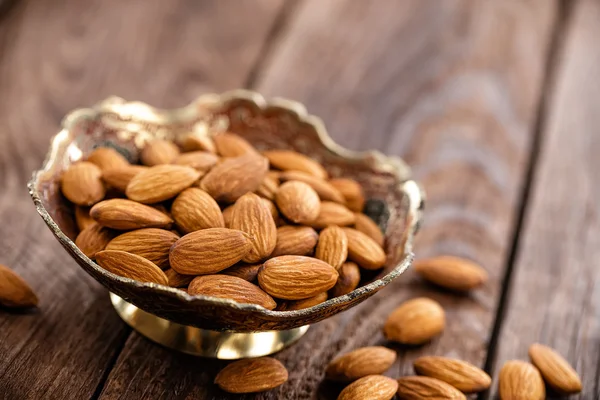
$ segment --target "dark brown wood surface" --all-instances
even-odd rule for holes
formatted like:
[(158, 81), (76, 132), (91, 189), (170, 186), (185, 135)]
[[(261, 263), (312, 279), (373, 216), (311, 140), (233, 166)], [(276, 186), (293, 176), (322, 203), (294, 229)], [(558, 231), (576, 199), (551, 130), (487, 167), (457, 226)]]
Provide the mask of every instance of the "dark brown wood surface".
[[(406, 158), (428, 193), (426, 220), (417, 242), (417, 257), (452, 253), (478, 261), (490, 272), (490, 283), (468, 296), (456, 296), (424, 284), (411, 272), (360, 306), (312, 327), (300, 342), (276, 355), (290, 370), (290, 380), (279, 389), (247, 399), (334, 399), (341, 387), (323, 381), (324, 366), (338, 354), (363, 345), (384, 343), (398, 351), (399, 359), (387, 374), (393, 378), (413, 373), (410, 361), (422, 354), (449, 355), (497, 370), (506, 358), (526, 358), (527, 344), (538, 340), (559, 348), (573, 362), (585, 380), (584, 400), (597, 394), (599, 316), (594, 257), (599, 234), (595, 220), (600, 182), (594, 178), (598, 92), (593, 84), (600, 55), (595, 44), (600, 5), (594, 0), (566, 4), (551, 0), (509, 1), (322, 1), (318, 0), (172, 1), (32, 1), (17, 2), (0, 17), (0, 112), (3, 122), (0, 141), (0, 262), (12, 266), (26, 278), (41, 296), (40, 310), (30, 314), (0, 313), (0, 398), (203, 399), (239, 398), (216, 389), (211, 381), (225, 362), (200, 359), (162, 349), (127, 328), (112, 310), (105, 291), (82, 271), (55, 242), (30, 203), (24, 185), (31, 172), (40, 165), (49, 141), (65, 112), (114, 94), (164, 107), (181, 106), (203, 92), (248, 86), (270, 96), (285, 96), (305, 103), (310, 112), (323, 117), (334, 139), (352, 149), (376, 148)], [(448, 327), (442, 336), (426, 346), (410, 349), (385, 343), (379, 329), (388, 313), (404, 299), (424, 295), (438, 299), (447, 311)]]

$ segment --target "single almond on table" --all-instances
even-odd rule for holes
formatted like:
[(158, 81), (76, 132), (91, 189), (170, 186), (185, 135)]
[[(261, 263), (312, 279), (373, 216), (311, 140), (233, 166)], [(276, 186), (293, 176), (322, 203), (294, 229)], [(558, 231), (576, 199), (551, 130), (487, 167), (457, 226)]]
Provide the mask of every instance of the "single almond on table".
[(365, 234), (353, 228), (343, 228), (348, 240), (348, 258), (356, 263), (361, 267), (368, 270), (373, 270), (381, 268), (385, 265), (386, 259), (386, 255), (383, 249), (375, 241)]
[(259, 196), (253, 193), (247, 193), (236, 201), (231, 220), (231, 228), (239, 230), (246, 233), (250, 236), (252, 245), (251, 251), (244, 256), (242, 260), (247, 263), (255, 263), (268, 257), (273, 251), (277, 242), (277, 228), (270, 209), (262, 200)]
[(102, 178), (107, 185), (120, 191), (124, 193), (130, 181), (139, 173), (148, 169), (149, 168), (145, 166), (135, 165), (128, 165), (124, 166), (105, 170), (104, 169)]
[(81, 231), (91, 225), (97, 222), (89, 215), (90, 209), (89, 207), (75, 206), (75, 220), (79, 230)]
[(317, 232), (313, 228), (304, 226), (295, 226), (288, 225), (277, 228), (277, 244), (271, 255), (273, 257), (284, 255), (307, 255), (311, 253), (317, 244), (318, 236)]
[(439, 303), (429, 298), (420, 297), (406, 301), (399, 306), (388, 316), (383, 329), (384, 335), (387, 339), (404, 344), (415, 345), (419, 345), (427, 342), (442, 332), (445, 326), (445, 314), (443, 309)]
[(190, 275), (183, 275), (178, 273), (171, 268), (167, 269), (164, 272), (167, 277), (168, 281), (168, 286), (176, 288), (186, 288), (195, 277), (196, 276)]
[(153, 227), (158, 228), (164, 228), (170, 225), (173, 221), (169, 216), (154, 208), (131, 200), (121, 199), (105, 200), (95, 205), (90, 211), (91, 217), (103, 226), (119, 230), (129, 230)]
[(208, 152), (202, 151), (194, 151), (190, 152), (181, 154), (174, 159), (173, 164), (187, 166), (195, 169), (200, 172), (206, 172), (215, 165), (220, 160), (217, 156)]
[(170, 231), (164, 229), (150, 228), (146, 228), (124, 233), (111, 240), (106, 246), (106, 250), (114, 250), (123, 251), (137, 255), (147, 259), (157, 265), (160, 269), (165, 269), (169, 267), (169, 252), (171, 247), (179, 238), (179, 236)]
[(177, 225), (181, 231), (188, 233), (202, 229), (225, 227), (223, 215), (216, 201), (206, 192), (198, 188), (189, 188), (181, 192), (172, 203), (171, 212), (174, 219)]
[(246, 193), (256, 191), (266, 176), (268, 169), (268, 160), (260, 155), (251, 153), (243, 156), (227, 159), (214, 167), (203, 177), (201, 184), (201, 188), (207, 192), (219, 202), (224, 202), (229, 203), (234, 202)]
[(239, 303), (250, 304), (257, 304), (269, 310), (274, 309), (277, 305), (273, 298), (266, 293), (257, 286), (247, 281), (237, 277), (228, 275), (206, 275), (197, 277), (189, 284), (188, 291), (189, 295), (201, 295), (229, 299), (233, 300)]
[(148, 166), (152, 166), (164, 164), (169, 164), (173, 162), (180, 152), (177, 146), (171, 141), (159, 139), (155, 139), (147, 143), (143, 149), (141, 150), (140, 157), (143, 164)]
[(483, 268), (471, 261), (453, 256), (439, 256), (415, 261), (414, 266), (415, 271), (422, 277), (428, 281), (444, 288), (460, 292), (464, 292), (478, 287), (485, 283), (488, 278), (488, 274)]
[(257, 194), (262, 197), (270, 200), (274, 200), (276, 193), (279, 187), (279, 181), (268, 175), (267, 175), (262, 182), (256, 191), (256, 195)]
[(92, 259), (95, 258), (96, 253), (105, 249), (108, 243), (115, 237), (115, 232), (95, 222), (94, 223), (79, 233), (75, 241), (76, 246), (88, 257)]
[(72, 165), (62, 174), (61, 181), (61, 190), (64, 196), (74, 204), (82, 206), (89, 206), (98, 202), (104, 198), (106, 191), (101, 178), (102, 174), (101, 170), (92, 162), (78, 162)]
[(379, 346), (372, 346), (368, 347), (363, 347), (352, 351), (334, 359), (328, 366), (326, 370), (326, 376), (328, 379), (345, 382), (353, 381), (368, 375), (373, 375), (382, 374), (390, 368), (396, 359), (396, 352), (385, 347)]
[(240, 263), (242, 264), (237, 264), (220, 272), (223, 274), (237, 277), (245, 280), (249, 282), (255, 281), (257, 277), (260, 267), (262, 267), (262, 264), (250, 264)]
[(348, 254), (348, 240), (343, 229), (334, 225), (326, 228), (320, 232), (315, 254), (315, 257), (328, 263), (338, 271), (342, 265), (346, 261)]
[(180, 238), (171, 248), (169, 259), (171, 267), (179, 273), (189, 275), (204, 275), (217, 273), (241, 261), (252, 249), (252, 243), (248, 235), (242, 231), (224, 228), (209, 228), (190, 233)]
[(351, 292), (358, 287), (361, 277), (359, 268), (357, 264), (353, 262), (345, 262), (338, 271), (339, 273), (339, 277), (334, 287), (330, 291), (330, 297), (338, 297), (347, 294)]
[(499, 384), (498, 384), (500, 399), (505, 400), (525, 399), (530, 400), (541, 400), (545, 399), (545, 386), (541, 375), (537, 368), (531, 364), (520, 360), (513, 360), (505, 362), (499, 374)]
[(23, 308), (36, 307), (38, 304), (38, 298), (27, 282), (11, 269), (6, 266), (0, 264), (0, 305), (10, 308)]
[(104, 269), (114, 274), (142, 282), (147, 282), (160, 284), (168, 286), (168, 278), (160, 268), (150, 261), (140, 256), (122, 251), (107, 250), (96, 253), (96, 262)]
[(302, 256), (279, 256), (267, 260), (259, 271), (258, 277), (258, 281), (261, 288), (272, 296), (280, 299), (291, 300), (297, 300), (309, 298), (326, 291), (335, 285), (338, 277), (337, 271), (327, 263), (314, 258)]
[(130, 165), (127, 159), (120, 153), (116, 150), (112, 148), (108, 147), (99, 147), (92, 151), (87, 158), (86, 161), (93, 163), (100, 168), (103, 172), (112, 169), (125, 167)]
[(391, 378), (380, 375), (370, 375), (361, 378), (355, 381), (342, 390), (337, 399), (340, 400), (389, 400), (393, 398), (397, 391), (398, 387), (398, 382)]
[(289, 150), (271, 150), (263, 152), (263, 155), (268, 158), (271, 165), (278, 169), (286, 171), (290, 170), (304, 172), (322, 179), (327, 179), (327, 173), (323, 167), (319, 163), (308, 157), (300, 153)]
[(488, 389), (491, 384), (491, 378), (486, 372), (475, 366), (465, 361), (443, 357), (435, 356), (424, 356), (414, 360), (414, 369), (420, 375), (424, 375), (447, 383), (456, 388), (464, 393), (476, 393)]
[(330, 225), (345, 226), (351, 225), (355, 223), (355, 214), (344, 205), (328, 201), (322, 201), (319, 214), (315, 220), (309, 222), (309, 225), (318, 229), (322, 229)]
[(286, 382), (288, 378), (288, 371), (277, 359), (267, 357), (238, 360), (228, 365), (219, 372), (215, 378), (214, 383), (218, 385), (224, 391), (237, 394), (262, 392), (276, 388)]
[[(446, 400), (466, 400), (466, 396), (457, 389), (446, 383), (434, 378), (422, 376), (409, 376), (398, 379), (398, 388), (397, 393), (400, 400), (423, 400), (427, 399)], [(514, 398), (513, 400), (522, 399), (520, 398)]]
[(310, 186), (305, 183), (297, 181), (290, 181), (281, 185), (275, 195), (275, 201), (281, 213), (290, 221), (301, 224), (308, 223), (316, 219), (319, 215), (321, 202), (316, 192)]
[(178, 143), (181, 148), (183, 152), (201, 151), (205, 151), (215, 155), (216, 152), (216, 148), (211, 138), (205, 135), (200, 134), (190, 133), (179, 138)]
[(562, 394), (570, 394), (579, 393), (582, 389), (582, 384), (579, 376), (569, 363), (558, 353), (549, 347), (538, 343), (534, 343), (529, 348), (529, 356), (533, 364), (537, 367), (546, 383), (556, 391)]
[(126, 194), (129, 199), (146, 204), (151, 204), (167, 200), (172, 198), (193, 184), (200, 176), (199, 172), (192, 168), (186, 166), (174, 165), (157, 165), (135, 175), (129, 183), (126, 190)]
[(214, 143), (218, 154), (224, 157), (237, 157), (245, 155), (249, 153), (257, 153), (254, 147), (244, 138), (234, 133), (225, 132), (217, 134), (212, 137)]
[(355, 222), (354, 227), (359, 231), (365, 234), (375, 241), (379, 246), (383, 247), (384, 243), (384, 236), (381, 230), (377, 224), (368, 216), (364, 214), (360, 213), (355, 213)]
[(362, 212), (364, 208), (365, 203), (365, 199), (363, 191), (361, 185), (353, 179), (345, 178), (335, 178), (337, 179), (332, 179), (328, 182), (341, 193), (344, 197), (346, 206), (351, 210), (357, 212)]
[(328, 181), (300, 171), (284, 171), (279, 176), (281, 181), (300, 181), (305, 183), (312, 187), (323, 201), (331, 201), (343, 204), (345, 204), (345, 199), (341, 192), (331, 185)]
[(327, 292), (323, 292), (315, 296), (305, 299), (293, 301), (285, 301), (281, 303), (277, 308), (278, 311), (291, 311), (304, 309), (309, 308), (322, 303), (327, 300), (328, 296)]

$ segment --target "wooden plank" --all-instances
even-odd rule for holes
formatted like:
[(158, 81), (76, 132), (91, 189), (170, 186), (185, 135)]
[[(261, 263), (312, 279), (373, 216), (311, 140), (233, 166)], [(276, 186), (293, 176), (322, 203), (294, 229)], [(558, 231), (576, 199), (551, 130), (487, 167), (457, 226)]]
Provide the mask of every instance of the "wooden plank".
[(106, 291), (82, 271), (55, 240), (35, 211), (25, 188), (32, 171), (40, 167), (51, 136), (56, 133), (61, 117), (72, 108), (93, 103), (113, 93), (131, 99), (141, 99), (163, 107), (184, 105), (201, 92), (225, 90), (242, 85), (258, 56), (283, 3), (279, 0), (220, 2), (173, 1), (59, 0), (21, 2), (0, 23), (1, 60), (0, 65), (0, 118), (3, 122), (0, 145), (0, 262), (11, 266), (24, 276), (36, 290), (41, 300), (40, 311), (24, 315), (0, 312), (0, 399), (82, 399), (91, 397), (126, 340), (130, 331), (111, 308)]
[(599, 86), (593, 77), (600, 74), (600, 50), (597, 45), (597, 38), (600, 34), (600, 2), (584, 0), (577, 3), (559, 60), (558, 71), (544, 125), (543, 143), (535, 175), (535, 180), (514, 267), (506, 311), (499, 338), (499, 346), (494, 369), (497, 373), (505, 361), (511, 359), (527, 359), (528, 346), (536, 341), (557, 349), (576, 369), (582, 377), (584, 390), (581, 395), (569, 398), (591, 399), (600, 397), (600, 271), (598, 264), (600, 253), (600, 188), (598, 179), (600, 144)]
[[(337, 354), (361, 346), (385, 342), (379, 330), (388, 313), (401, 301), (422, 294), (441, 300), (448, 313), (448, 327), (444, 336), (419, 350), (394, 346), (399, 352), (399, 361), (387, 374), (396, 377), (413, 372), (409, 361), (423, 353), (457, 356), (483, 366), (494, 318), (505, 261), (510, 247), (512, 227), (528, 160), (556, 5), (554, 1), (504, 2), (454, 1), (392, 1), (384, 2), (307, 0), (301, 4), (276, 40), (276, 46), (257, 75), (255, 88), (269, 96), (284, 96), (304, 102), (312, 113), (323, 116), (333, 137), (348, 147), (363, 149), (375, 147), (393, 155), (402, 155), (410, 162), (429, 193), (427, 216), (417, 247), (419, 256), (452, 253), (475, 259), (487, 268), (492, 279), (488, 286), (470, 296), (461, 297), (437, 291), (417, 280), (410, 272), (374, 298), (349, 311), (313, 326), (299, 343), (277, 355), (290, 370), (289, 383), (269, 393), (247, 398), (270, 399), (335, 398), (341, 387), (322, 382), (325, 365)], [(208, 385), (223, 362), (197, 360), (165, 351), (134, 335), (121, 354), (102, 394), (102, 399), (149, 398), (226, 398), (223, 393)]]

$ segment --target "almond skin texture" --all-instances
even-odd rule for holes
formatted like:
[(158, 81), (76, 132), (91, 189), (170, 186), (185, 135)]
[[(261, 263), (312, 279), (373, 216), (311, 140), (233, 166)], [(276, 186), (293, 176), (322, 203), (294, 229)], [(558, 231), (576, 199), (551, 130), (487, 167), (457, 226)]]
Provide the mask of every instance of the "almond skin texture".
[(281, 385), (287, 381), (288, 377), (288, 371), (277, 359), (267, 357), (238, 360), (228, 365), (219, 372), (215, 378), (214, 383), (218, 385), (225, 392), (238, 394), (247, 393), (256, 393), (271, 390)]
[(423, 278), (432, 283), (447, 289), (460, 292), (465, 292), (478, 287), (485, 283), (488, 278), (487, 272), (480, 266), (468, 260), (450, 256), (441, 256), (437, 257), (415, 261), (414, 266), (415, 271)]
[(443, 309), (440, 304), (433, 300), (428, 298), (421, 297), (405, 301), (389, 315), (384, 326), (384, 335), (387, 339), (404, 344), (415, 345), (419, 345), (427, 342), (442, 332), (445, 326), (445, 314)]
[(234, 276), (224, 275), (208, 275), (196, 277), (191, 283), (188, 288), (189, 295), (201, 295), (229, 299), (233, 300), (239, 303), (252, 304), (256, 304), (270, 310), (276, 308), (276, 303), (271, 296), (266, 293), (257, 286), (243, 279)]
[(311, 226), (317, 229), (322, 229), (330, 225), (344, 226), (353, 225), (355, 222), (355, 214), (343, 205), (337, 203), (326, 201), (321, 202), (320, 212), (316, 219), (310, 222)]
[(168, 280), (168, 284), (170, 287), (181, 288), (186, 288), (195, 277), (196, 276), (190, 275), (183, 275), (170, 268), (164, 271), (166, 276)]
[(345, 262), (339, 270), (339, 277), (334, 287), (330, 291), (330, 297), (336, 297), (341, 296), (347, 294), (351, 292), (358, 287), (361, 277), (359, 268), (357, 264), (353, 262)]
[(398, 384), (395, 380), (385, 376), (379, 375), (370, 375), (361, 378), (352, 383), (342, 390), (337, 399), (342, 400), (389, 400), (393, 398), (398, 388)]
[(89, 258), (94, 259), (97, 252), (104, 250), (109, 242), (114, 238), (115, 234), (110, 229), (106, 228), (95, 222), (94, 224), (81, 231), (74, 242), (80, 250)]
[(127, 167), (129, 165), (130, 165), (126, 158), (113, 148), (105, 147), (97, 148), (90, 153), (86, 161), (93, 163), (100, 168), (103, 172), (112, 169)]
[(237, 134), (231, 133), (221, 133), (213, 136), (213, 140), (218, 154), (224, 157), (237, 157), (245, 155), (249, 153), (257, 153), (253, 146), (246, 140)]
[(194, 169), (186, 166), (172, 165), (157, 165), (146, 170), (133, 177), (127, 187), (126, 192), (127, 197), (132, 200), (147, 204), (155, 203), (167, 200), (172, 198), (193, 184), (201, 175)]
[(258, 281), (261, 288), (272, 296), (280, 299), (291, 300), (297, 300), (306, 299), (328, 290), (335, 285), (338, 278), (338, 274), (336, 270), (328, 264), (320, 260), (314, 258), (301, 256), (279, 256), (268, 260), (264, 263), (258, 274)]
[(355, 213), (355, 223), (354, 227), (359, 231), (365, 234), (375, 241), (379, 246), (383, 247), (384, 243), (384, 236), (378, 225), (368, 216), (364, 214), (360, 213)]
[(505, 400), (525, 399), (530, 400), (541, 400), (545, 399), (545, 389), (544, 382), (540, 373), (533, 365), (523, 361), (515, 360), (505, 362), (499, 374), (499, 384), (498, 384), (500, 399)]
[(79, 162), (70, 166), (63, 174), (61, 178), (61, 189), (64, 196), (74, 204), (82, 206), (89, 206), (95, 204), (104, 198), (106, 191), (103, 183), (101, 179), (102, 173), (100, 169), (95, 164), (88, 162)]
[(168, 227), (173, 221), (169, 216), (158, 210), (152, 207), (138, 203), (134, 201), (123, 199), (109, 199), (101, 202), (95, 205), (90, 211), (91, 217), (103, 226), (119, 230), (129, 230), (153, 227), (160, 228)]
[(317, 244), (318, 236), (317, 232), (313, 228), (304, 226), (294, 226), (288, 225), (277, 228), (277, 243), (275, 248), (271, 255), (273, 257), (284, 255), (307, 255), (311, 253)]
[(556, 391), (562, 394), (570, 394), (579, 393), (582, 389), (581, 381), (577, 373), (565, 359), (554, 350), (547, 346), (537, 343), (530, 345), (529, 352), (529, 356), (533, 364), (537, 367), (546, 383)]
[(162, 269), (167, 269), (169, 266), (169, 252), (171, 247), (179, 238), (179, 236), (168, 230), (153, 228), (147, 228), (124, 233), (111, 240), (106, 247), (106, 250), (110, 250), (125, 251), (145, 258), (152, 262)]
[(190, 134), (183, 136), (178, 142), (179, 145), (184, 152), (203, 151), (208, 152), (212, 154), (216, 154), (216, 148), (211, 138), (207, 136), (190, 133)]
[(341, 193), (344, 197), (346, 206), (351, 210), (355, 212), (362, 212), (364, 208), (365, 203), (365, 199), (362, 188), (355, 180), (346, 178), (338, 178), (336, 179), (332, 179), (328, 182)]
[(207, 192), (219, 202), (232, 203), (245, 194), (249, 192), (253, 192), (258, 189), (267, 173), (268, 169), (268, 160), (256, 154), (248, 154), (243, 156), (227, 159), (211, 169), (202, 180), (201, 184), (201, 188)]
[(80, 231), (84, 230), (87, 227), (96, 223), (96, 222), (90, 215), (90, 210), (88, 207), (76, 206), (75, 209), (75, 218), (77, 226)]
[(142, 282), (147, 282), (160, 284), (168, 286), (168, 278), (160, 268), (150, 261), (142, 257), (122, 251), (104, 250), (96, 254), (96, 261), (101, 267), (110, 272), (120, 276), (125, 277)]
[(252, 282), (256, 280), (259, 270), (262, 264), (238, 264), (226, 269), (221, 272), (223, 274), (237, 277), (247, 281)]
[(320, 210), (320, 201), (318, 195), (310, 186), (305, 183), (297, 181), (290, 181), (281, 185), (275, 195), (275, 201), (281, 213), (289, 220), (295, 223), (305, 224), (314, 220), (318, 217)]
[(174, 201), (171, 208), (172, 215), (179, 229), (184, 232), (188, 233), (202, 229), (213, 228), (221, 228), (225, 227), (223, 215), (217, 203), (209, 194), (198, 188), (188, 188), (179, 194)]
[(326, 369), (326, 377), (332, 380), (346, 382), (350, 382), (368, 375), (373, 375), (382, 374), (389, 369), (396, 359), (396, 352), (385, 347), (379, 346), (373, 346), (356, 349), (333, 360)]
[(156, 139), (147, 143), (140, 153), (140, 157), (143, 164), (148, 166), (152, 166), (172, 163), (179, 154), (179, 149), (175, 144), (169, 141), (160, 139)]
[(256, 195), (257, 194), (262, 197), (270, 200), (274, 200), (275, 194), (279, 188), (279, 184), (278, 180), (274, 179), (274, 178), (267, 175), (259, 187), (256, 191)]
[(348, 255), (348, 240), (343, 229), (337, 226), (329, 226), (320, 232), (318, 243), (316, 248), (315, 257), (328, 263), (337, 270), (339, 270), (344, 262), (345, 262)]
[(464, 393), (476, 393), (488, 389), (491, 384), (491, 379), (489, 375), (479, 368), (465, 361), (443, 357), (431, 356), (423, 356), (414, 361), (414, 369), (420, 375), (424, 375), (447, 383)]
[(322, 179), (327, 179), (327, 173), (323, 167), (319, 163), (300, 153), (288, 150), (271, 150), (263, 152), (263, 155), (268, 158), (271, 165), (276, 168), (281, 170), (288, 171), (290, 170), (304, 172), (306, 173)]
[(383, 267), (386, 261), (386, 255), (383, 249), (377, 243), (364, 233), (352, 228), (343, 228), (348, 240), (348, 258), (356, 263), (361, 267), (368, 270), (375, 270)]
[(277, 242), (277, 228), (270, 209), (262, 200), (259, 196), (253, 193), (247, 193), (236, 201), (231, 220), (231, 228), (239, 230), (246, 233), (251, 237), (252, 249), (242, 260), (247, 263), (255, 263), (268, 257), (273, 251)]
[(173, 162), (173, 164), (187, 166), (195, 169), (200, 172), (207, 172), (211, 168), (218, 162), (219, 158), (215, 155), (207, 152), (201, 151), (193, 151), (195, 152), (190, 152), (179, 155)]
[(105, 183), (111, 187), (116, 189), (121, 192), (125, 193), (127, 187), (130, 181), (139, 173), (148, 169), (148, 167), (137, 165), (129, 165), (120, 167), (108, 169), (103, 171), (103, 175), (102, 177)]
[(328, 294), (325, 292), (312, 297), (306, 299), (293, 301), (285, 301), (280, 304), (277, 308), (278, 311), (288, 311), (299, 310), (312, 307), (321, 303), (327, 300)]
[(9, 308), (25, 308), (36, 307), (38, 304), (38, 298), (27, 282), (11, 269), (4, 265), (0, 264), (0, 305)]
[(305, 183), (312, 187), (323, 201), (331, 201), (343, 204), (345, 204), (345, 199), (341, 193), (327, 181), (306, 173), (298, 171), (285, 171), (280, 174), (281, 181), (300, 181)]
[(169, 257), (171, 267), (179, 273), (189, 275), (204, 275), (217, 273), (237, 263), (249, 253), (252, 248), (252, 244), (247, 234), (241, 231), (224, 228), (210, 228), (193, 232), (182, 237), (172, 246)]
[[(398, 390), (397, 392), (399, 399), (414, 400), (426, 399), (447, 400), (466, 400), (466, 396), (457, 389), (446, 383), (433, 378), (421, 376), (409, 376), (398, 379)], [(515, 398), (512, 400), (516, 400), (521, 398)]]

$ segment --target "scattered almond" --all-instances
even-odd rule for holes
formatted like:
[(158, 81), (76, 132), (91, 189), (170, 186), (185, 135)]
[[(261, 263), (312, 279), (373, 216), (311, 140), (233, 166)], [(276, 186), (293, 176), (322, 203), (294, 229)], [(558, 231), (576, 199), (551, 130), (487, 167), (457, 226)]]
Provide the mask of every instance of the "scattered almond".
[(173, 164), (187, 166), (193, 168), (198, 171), (204, 173), (211, 169), (218, 162), (219, 158), (215, 155), (208, 152), (202, 151), (195, 151), (181, 154), (174, 159)]
[(195, 277), (196, 276), (190, 275), (184, 275), (180, 274), (171, 268), (167, 269), (164, 272), (167, 277), (168, 281), (168, 285), (171, 287), (180, 288), (186, 288)]
[(396, 352), (385, 347), (379, 346), (371, 346), (357, 349), (343, 355), (333, 360), (328, 366), (326, 370), (326, 376), (328, 379), (346, 382), (353, 381), (368, 375), (373, 375), (382, 374), (390, 368), (396, 359)]
[(271, 296), (266, 293), (257, 286), (247, 281), (237, 277), (228, 275), (208, 275), (196, 277), (191, 283), (188, 288), (189, 295), (201, 295), (229, 299), (233, 300), (239, 303), (252, 304), (256, 304), (270, 310), (276, 308), (276, 303)]
[(278, 180), (273, 178), (273, 177), (266, 175), (262, 182), (256, 191), (256, 195), (257, 194), (262, 197), (270, 200), (274, 200), (275, 194), (279, 188), (279, 184)]
[(96, 223), (94, 219), (90, 216), (89, 211), (90, 213), (90, 207), (75, 206), (75, 219), (77, 226), (80, 231), (84, 230), (87, 227), (91, 225)]
[(119, 230), (129, 230), (153, 227), (160, 228), (168, 227), (173, 221), (170, 217), (152, 207), (134, 201), (123, 199), (109, 199), (101, 202), (95, 205), (90, 211), (91, 217), (103, 226)]
[(253, 146), (246, 140), (237, 134), (231, 133), (220, 133), (213, 136), (213, 141), (216, 147), (217, 153), (223, 157), (237, 157), (245, 155), (249, 153), (257, 153)]
[(336, 203), (322, 200), (319, 215), (312, 221), (308, 224), (315, 228), (322, 229), (330, 225), (347, 226), (355, 223), (355, 214), (343, 205)]
[(234, 202), (246, 193), (256, 191), (264, 179), (268, 170), (268, 160), (255, 154), (248, 154), (243, 156), (228, 159), (217, 165), (210, 170), (202, 180), (201, 184), (201, 188), (210, 194), (215, 200), (229, 203)]
[(181, 137), (178, 142), (183, 152), (201, 151), (205, 151), (215, 155), (216, 151), (216, 148), (211, 138), (207, 136), (193, 133), (191, 133)]
[(113, 148), (105, 147), (99, 147), (92, 151), (88, 157), (86, 161), (90, 162), (94, 164), (104, 172), (104, 171), (126, 167), (130, 165), (126, 158)]
[[(414, 400), (424, 400), (428, 399), (445, 400), (466, 400), (466, 396), (454, 387), (437, 379), (423, 376), (409, 376), (398, 379), (398, 390), (397, 392), (399, 399)], [(520, 398), (514, 398), (513, 400), (522, 399)]]
[(340, 400), (389, 400), (393, 398), (398, 388), (398, 382), (388, 377), (380, 375), (370, 375), (361, 378), (355, 381), (342, 390), (337, 399)]
[(198, 172), (194, 169), (186, 166), (174, 165), (157, 165), (135, 175), (129, 183), (126, 189), (126, 194), (129, 199), (146, 204), (151, 204), (167, 200), (172, 198), (193, 184), (200, 176)]
[(61, 189), (64, 196), (74, 204), (82, 206), (89, 206), (98, 202), (104, 198), (106, 191), (103, 183), (101, 179), (102, 173), (100, 169), (95, 164), (88, 162), (79, 162), (70, 166), (63, 174), (61, 180)]
[(319, 234), (318, 244), (316, 248), (315, 257), (328, 263), (338, 271), (342, 265), (346, 261), (348, 254), (348, 240), (343, 229), (334, 225), (326, 228)]
[(378, 225), (368, 216), (364, 214), (360, 213), (355, 213), (355, 222), (354, 227), (359, 231), (365, 234), (375, 241), (379, 246), (383, 247), (384, 243), (384, 236)]
[(365, 199), (362, 188), (355, 180), (347, 178), (338, 178), (336, 179), (332, 179), (328, 182), (341, 193), (344, 197), (346, 206), (351, 210), (357, 212), (362, 212), (364, 208), (365, 203)]
[(286, 382), (288, 378), (288, 373), (286, 369), (277, 359), (267, 357), (238, 360), (228, 365), (219, 372), (216, 377), (214, 383), (218, 385), (224, 391), (237, 394), (262, 392), (276, 388)]
[(0, 305), (10, 308), (23, 308), (36, 307), (38, 304), (38, 298), (27, 282), (11, 269), (6, 266), (0, 264)]
[(202, 229), (225, 227), (223, 215), (216, 201), (206, 192), (198, 188), (188, 188), (179, 194), (173, 202), (171, 210), (174, 219), (177, 225), (182, 232), (188, 233)]
[(263, 197), (259, 198), (267, 207), (269, 209), (274, 220), (277, 220), (279, 217), (279, 212), (276, 205), (270, 200)]
[(281, 170), (287, 171), (291, 170), (304, 172), (322, 179), (327, 179), (327, 173), (323, 167), (319, 163), (300, 153), (288, 150), (270, 150), (263, 152), (263, 155), (268, 158), (271, 165)]
[(343, 204), (345, 203), (345, 199), (339, 190), (338, 190), (325, 180), (303, 172), (297, 171), (284, 171), (279, 176), (282, 181), (300, 181), (305, 183), (312, 187), (319, 196), (322, 201), (331, 201)]
[(388, 317), (385, 323), (383, 331), (386, 338), (403, 344), (418, 345), (425, 343), (441, 333), (445, 326), (445, 314), (443, 309), (440, 304), (433, 300), (428, 298), (421, 297), (406, 301), (393, 311)]
[(420, 375), (424, 375), (447, 383), (464, 393), (474, 393), (486, 390), (491, 386), (491, 379), (489, 375), (479, 368), (465, 361), (443, 357), (433, 356), (423, 356), (414, 361), (414, 369)]
[(478, 265), (468, 260), (451, 256), (440, 256), (437, 257), (415, 261), (414, 268), (417, 273), (426, 280), (444, 288), (456, 291), (463, 292), (479, 287), (487, 281), (488, 275), (486, 271)]
[(139, 173), (148, 169), (148, 167), (137, 165), (128, 165), (124, 166), (105, 170), (104, 169), (102, 178), (107, 185), (120, 191), (124, 193), (130, 181)]
[(234, 276), (240, 278), (249, 282), (252, 282), (256, 280), (259, 270), (262, 264), (250, 264), (240, 263), (242, 264), (237, 264), (222, 271), (221, 273), (227, 275)]
[(336, 297), (341, 296), (347, 294), (351, 292), (358, 287), (361, 278), (359, 269), (358, 265), (353, 262), (345, 262), (339, 270), (339, 277), (334, 287), (330, 291), (331, 297)]
[(513, 400), (518, 399), (537, 400), (541, 400), (545, 399), (545, 389), (544, 382), (540, 373), (532, 364), (523, 361), (515, 360), (505, 362), (499, 374), (499, 394), (501, 400)]
[(156, 139), (147, 143), (140, 153), (140, 157), (143, 164), (148, 166), (152, 166), (172, 163), (179, 154), (179, 149), (175, 144), (169, 141), (160, 139)]
[(106, 246), (106, 250), (112, 250), (123, 251), (137, 255), (149, 260), (162, 269), (167, 269), (169, 266), (169, 252), (171, 247), (179, 238), (179, 236), (168, 230), (153, 228), (147, 228), (124, 233), (111, 240)]
[(582, 389), (582, 383), (577, 373), (572, 367), (559, 353), (547, 346), (537, 343), (530, 345), (529, 352), (529, 356), (533, 364), (537, 367), (546, 383), (556, 391), (562, 394), (570, 394), (579, 393)]
[(106, 228), (95, 222), (80, 232), (76, 238), (75, 243), (78, 248), (89, 258), (94, 259), (97, 252), (104, 250), (109, 242), (114, 238), (115, 234), (110, 229)]
[(265, 205), (260, 197), (253, 193), (247, 193), (236, 201), (231, 220), (231, 228), (239, 230), (246, 233), (250, 236), (252, 245), (251, 251), (244, 256), (242, 260), (248, 263), (254, 263), (264, 259), (272, 253), (277, 243), (277, 228), (270, 209)]
[(348, 240), (348, 255), (349, 259), (355, 262), (364, 269), (373, 270), (383, 267), (386, 261), (386, 255), (383, 249), (375, 241), (365, 234), (353, 228), (343, 228)]
[(323, 292), (315, 296), (305, 299), (293, 301), (285, 301), (281, 303), (277, 308), (278, 311), (291, 311), (304, 309), (309, 308), (322, 303), (327, 300), (328, 296), (327, 292)]
[(142, 282), (147, 282), (160, 284), (168, 286), (168, 278), (160, 268), (150, 261), (140, 256), (122, 251), (107, 250), (96, 253), (96, 262), (103, 268), (110, 272), (120, 276), (125, 277)]
[(285, 255), (307, 255), (311, 253), (317, 244), (318, 236), (317, 232), (313, 228), (304, 226), (294, 226), (288, 225), (277, 228), (277, 243), (275, 248), (271, 255), (273, 257)]
[(316, 192), (308, 185), (302, 182), (296, 181), (290, 181), (281, 185), (275, 195), (275, 201), (281, 212), (286, 218), (295, 223), (308, 223), (315, 220), (318, 216), (320, 211), (320, 201)]

